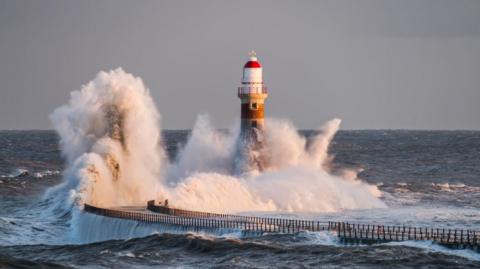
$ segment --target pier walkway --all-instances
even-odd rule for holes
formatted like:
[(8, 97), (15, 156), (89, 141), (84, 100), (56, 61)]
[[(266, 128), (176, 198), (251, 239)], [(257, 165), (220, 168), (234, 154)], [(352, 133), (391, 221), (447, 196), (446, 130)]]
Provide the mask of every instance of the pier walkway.
[(156, 223), (208, 229), (234, 229), (248, 232), (269, 233), (294, 233), (306, 231), (314, 232), (325, 231), (336, 232), (341, 242), (348, 244), (369, 244), (395, 241), (418, 240), (428, 240), (453, 248), (468, 248), (480, 251), (479, 231), (421, 227), (391, 226), (372, 224), (363, 224), (343, 222), (326, 222), (310, 220), (259, 217), (224, 214), (184, 210), (155, 205), (153, 201), (149, 201), (147, 207), (101, 208), (86, 204), (83, 209), (87, 212), (102, 216), (132, 220), (150, 223)]

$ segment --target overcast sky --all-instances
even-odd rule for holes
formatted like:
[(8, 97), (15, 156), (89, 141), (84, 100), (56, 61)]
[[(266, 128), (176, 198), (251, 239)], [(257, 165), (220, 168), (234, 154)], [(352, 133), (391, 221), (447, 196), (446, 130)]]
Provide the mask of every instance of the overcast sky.
[(480, 129), (480, 1), (447, 0), (345, 1), (94, 1), (0, 0), (0, 129), (51, 129), (48, 116), (54, 109), (68, 101), (69, 93), (94, 78), (98, 71), (123, 67), (126, 71), (142, 78), (151, 92), (162, 115), (164, 129), (189, 129), (198, 114), (209, 114), (217, 127), (228, 127), (239, 117), (240, 105), (236, 92), (248, 51), (255, 49), (264, 68), (264, 78), (270, 93), (266, 106), (268, 116), (287, 118), (300, 128), (315, 128), (332, 117), (342, 118), (344, 129)]

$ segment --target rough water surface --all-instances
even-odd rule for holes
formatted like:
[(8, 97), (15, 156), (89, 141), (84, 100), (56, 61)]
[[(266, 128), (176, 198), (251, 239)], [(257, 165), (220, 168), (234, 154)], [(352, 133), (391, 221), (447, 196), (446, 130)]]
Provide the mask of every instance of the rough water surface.
[[(0, 131), (0, 268), (71, 268), (147, 268), (151, 267), (216, 268), (238, 267), (245, 268), (302, 268), (307, 267), (354, 268), (384, 268), (388, 267), (413, 268), (480, 268), (480, 254), (469, 250), (452, 250), (427, 242), (410, 242), (355, 246), (341, 245), (333, 233), (301, 233), (293, 235), (265, 235), (257, 237), (244, 237), (236, 233), (200, 233), (171, 229), (152, 229), (134, 222), (87, 216), (55, 206), (53, 200), (44, 198), (46, 190), (61, 183), (64, 163), (60, 154), (57, 135), (52, 131)], [(339, 170), (347, 168), (357, 170), (361, 179), (379, 188), (387, 208), (355, 209), (324, 213), (301, 213), (256, 212), (251, 214), (271, 216), (296, 217), (323, 220), (344, 220), (365, 223), (400, 224), (429, 227), (464, 228), (480, 230), (480, 131), (379, 131), (339, 131), (330, 145), (329, 153), (334, 156), (332, 167)], [(179, 148), (186, 143), (190, 131), (163, 131), (164, 143), (170, 159), (175, 159)], [(78, 239), (90, 236), (102, 239), (98, 242), (85, 243)], [(302, 131), (305, 136), (313, 136), (315, 131)], [(90, 229), (85, 229), (86, 222)]]

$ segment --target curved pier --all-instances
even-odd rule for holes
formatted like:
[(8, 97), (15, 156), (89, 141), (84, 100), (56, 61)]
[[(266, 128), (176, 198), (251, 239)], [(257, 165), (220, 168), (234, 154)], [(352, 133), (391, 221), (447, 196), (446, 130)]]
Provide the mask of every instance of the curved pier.
[(149, 201), (147, 207), (102, 208), (86, 204), (83, 206), (86, 212), (102, 216), (146, 222), (197, 228), (214, 229), (233, 229), (247, 232), (266, 233), (295, 233), (305, 231), (317, 232), (322, 231), (329, 231), (336, 232), (341, 241), (347, 244), (368, 244), (395, 241), (418, 240), (429, 240), (453, 248), (468, 248), (480, 251), (479, 231), (420, 227), (392, 226), (365, 224), (354, 224), (346, 222), (325, 222), (309, 220), (273, 218), (234, 215), (185, 210), (156, 205), (153, 201)]

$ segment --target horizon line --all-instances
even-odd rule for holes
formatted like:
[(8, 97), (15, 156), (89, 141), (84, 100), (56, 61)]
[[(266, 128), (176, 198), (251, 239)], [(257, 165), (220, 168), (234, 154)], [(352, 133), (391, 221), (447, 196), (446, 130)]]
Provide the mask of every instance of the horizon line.
[[(341, 128), (337, 131), (465, 131), (480, 132), (480, 129), (468, 129), (464, 128), (450, 129), (417, 129), (397, 128), (378, 128), (380, 129), (368, 128), (363, 129), (361, 128), (357, 129), (353, 128), (354, 129), (346, 128)], [(21, 129), (14, 128), (10, 129), (0, 129), (0, 132), (13, 131), (56, 131), (53, 129), (37, 129), (39, 128), (31, 129)], [(194, 128), (186, 129), (188, 128), (165, 128), (160, 131), (189, 131)], [(297, 130), (302, 131), (313, 131), (320, 130), (320, 128), (296, 128)], [(229, 128), (214, 128), (217, 130), (229, 130)]]

